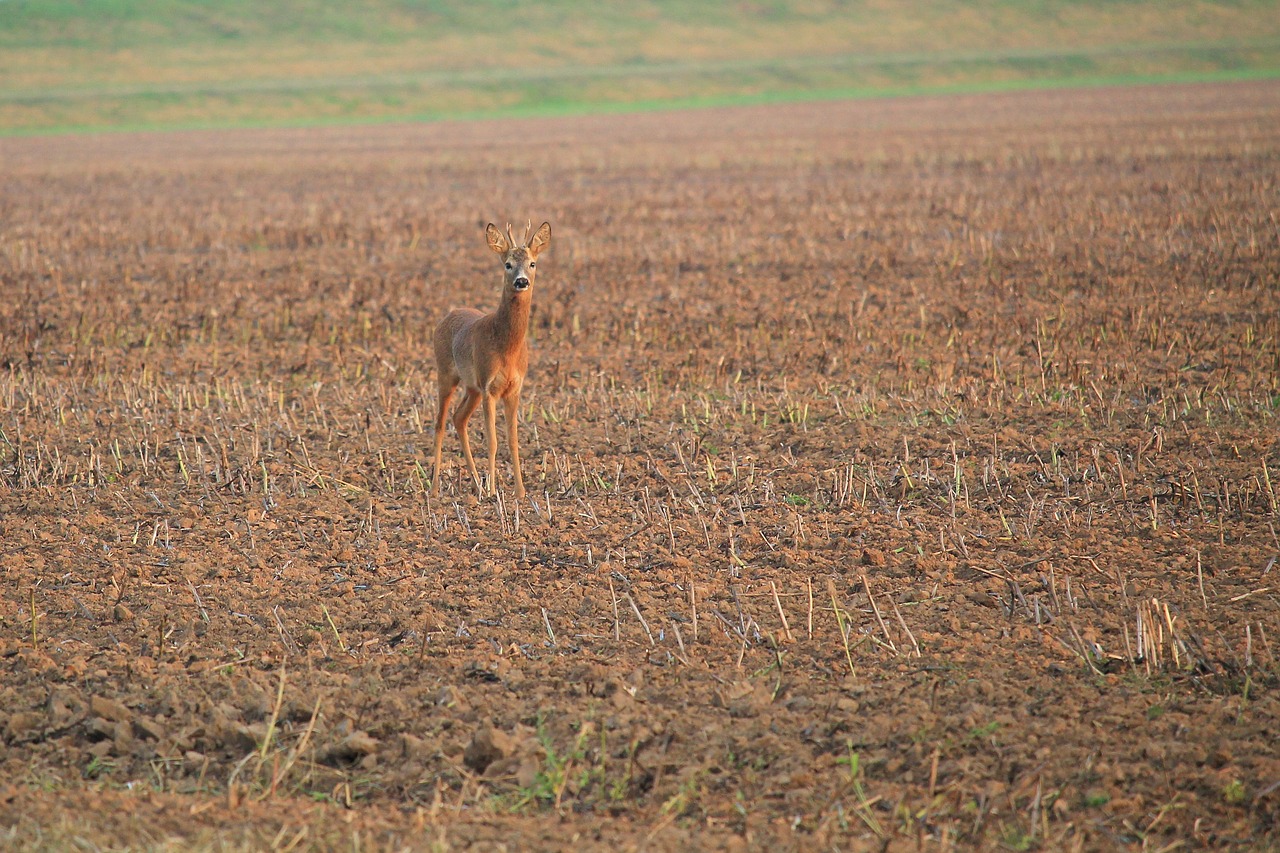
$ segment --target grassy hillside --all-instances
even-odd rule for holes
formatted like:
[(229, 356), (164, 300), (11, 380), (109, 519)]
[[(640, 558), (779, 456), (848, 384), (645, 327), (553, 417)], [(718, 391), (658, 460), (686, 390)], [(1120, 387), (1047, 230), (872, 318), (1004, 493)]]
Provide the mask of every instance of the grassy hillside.
[(445, 2), (381, 0), (358, 4), (303, 0), (262, 3), (234, 0), (212, 4), (171, 0), (92, 0), (45, 2), (0, 2), (0, 130), (12, 133), (78, 128), (294, 123), (629, 108), (658, 105), (1139, 79), (1183, 79), (1273, 75), (1280, 69), (1280, 19), (1271, 0), (1211, 3), (1188, 0), (1116, 0), (965, 3), (954, 0), (815, 0), (795, 3), (744, 2), (734, 6), (673, 0), (596, 4), (581, 0)]

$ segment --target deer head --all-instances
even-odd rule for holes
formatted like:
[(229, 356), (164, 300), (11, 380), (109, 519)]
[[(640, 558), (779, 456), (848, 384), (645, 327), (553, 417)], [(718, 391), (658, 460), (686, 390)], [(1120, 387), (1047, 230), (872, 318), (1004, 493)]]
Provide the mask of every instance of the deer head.
[(503, 256), (505, 287), (517, 293), (528, 291), (532, 286), (536, 269), (536, 260), (541, 251), (549, 245), (551, 233), (550, 224), (545, 221), (534, 234), (530, 236), (531, 223), (527, 223), (523, 241), (516, 241), (508, 223), (505, 235), (492, 223), (487, 225), (486, 234), (488, 245), (496, 253)]

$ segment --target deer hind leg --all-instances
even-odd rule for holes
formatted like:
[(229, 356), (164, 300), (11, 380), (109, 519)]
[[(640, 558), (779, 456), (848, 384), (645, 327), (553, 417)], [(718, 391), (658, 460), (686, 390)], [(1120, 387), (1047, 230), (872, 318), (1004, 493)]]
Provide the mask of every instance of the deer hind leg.
[(466, 388), (464, 395), (454, 414), (453, 422), (461, 442), (463, 453), (474, 482), (480, 487), (480, 479), (471, 450), (467, 427), (468, 421), (481, 399), (481, 393), (471, 388)]
[(508, 434), (508, 441), (511, 459), (516, 485), (516, 498), (521, 499), (525, 496), (525, 492), (519, 455), (518, 438), (518, 420), (519, 398), (518, 393), (504, 397), (505, 412)]
[(450, 383), (442, 379), (439, 388), (438, 410), (435, 423), (434, 446), (434, 471), (432, 481), (432, 494), (438, 496), (439, 492), (442, 449), (449, 403), (457, 386), (457, 379)]

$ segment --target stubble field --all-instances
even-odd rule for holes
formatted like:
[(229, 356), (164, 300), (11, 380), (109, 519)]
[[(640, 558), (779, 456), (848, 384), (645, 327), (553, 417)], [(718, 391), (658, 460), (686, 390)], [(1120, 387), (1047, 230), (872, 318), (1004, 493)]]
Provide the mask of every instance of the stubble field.
[[(1263, 848), (1280, 844), (1280, 445), (1280, 85), (1253, 83), (856, 102), (567, 120), (0, 140), (0, 845), (13, 849), (461, 849), (966, 849)], [(434, 382), (429, 332), (451, 305), (495, 306), (501, 279), (482, 226), (529, 219), (555, 228), (537, 280), (521, 434), (528, 499), (515, 501), (503, 447), (498, 500), (475, 497), (450, 434), (441, 498), (429, 496)]]

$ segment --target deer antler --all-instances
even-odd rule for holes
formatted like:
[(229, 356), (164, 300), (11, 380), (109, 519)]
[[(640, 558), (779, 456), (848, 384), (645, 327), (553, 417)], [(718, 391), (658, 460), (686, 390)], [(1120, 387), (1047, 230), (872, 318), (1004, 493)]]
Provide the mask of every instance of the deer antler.
[(514, 248), (517, 245), (514, 239), (511, 228), (511, 224), (507, 222), (506, 227), (506, 231), (510, 247)]
[(531, 228), (531, 220), (527, 220), (522, 242), (526, 247), (529, 245)]

